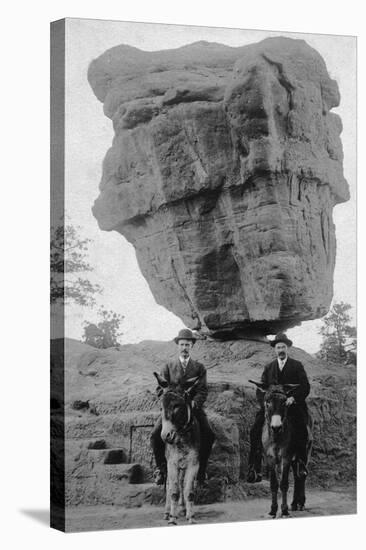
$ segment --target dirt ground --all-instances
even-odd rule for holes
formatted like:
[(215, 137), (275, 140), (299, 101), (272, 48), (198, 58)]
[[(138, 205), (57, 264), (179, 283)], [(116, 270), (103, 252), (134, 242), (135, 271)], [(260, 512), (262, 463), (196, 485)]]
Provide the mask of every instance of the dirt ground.
[[(72, 532), (119, 529), (128, 528), (158, 527), (168, 525), (163, 518), (163, 507), (147, 505), (137, 508), (129, 508), (99, 505), (97, 506), (77, 506), (68, 508), (66, 514), (66, 531)], [(195, 518), (197, 524), (224, 523), (238, 521), (273, 520), (268, 515), (271, 501), (267, 498), (253, 498), (243, 501), (228, 502), (196, 506)], [(334, 515), (356, 514), (357, 510), (355, 489), (342, 487), (331, 491), (308, 488), (306, 508), (303, 512), (291, 512), (291, 517), (300, 517), (304, 518)], [(178, 521), (178, 525), (186, 525), (185, 517), (181, 517)]]

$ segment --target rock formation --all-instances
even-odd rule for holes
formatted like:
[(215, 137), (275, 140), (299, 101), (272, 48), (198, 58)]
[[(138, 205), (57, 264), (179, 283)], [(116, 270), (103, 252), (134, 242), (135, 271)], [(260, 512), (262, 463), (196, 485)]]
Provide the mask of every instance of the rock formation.
[(97, 98), (104, 103), (104, 113), (113, 120), (115, 137), (104, 161), (100, 193), (92, 210), (102, 230), (117, 230), (134, 245), (139, 265), (157, 302), (179, 316), (188, 327), (210, 332), (215, 336), (229, 335), (239, 336), (254, 332), (269, 334), (327, 314), (332, 297), (336, 245), (332, 211), (335, 204), (348, 200), (348, 188), (342, 170), (341, 119), (331, 111), (340, 101), (337, 83), (330, 78), (322, 57), (304, 41), (285, 38), (269, 38), (257, 44), (236, 48), (213, 43), (200, 42), (174, 50), (147, 52), (123, 45), (110, 49), (91, 63), (87, 76)]
[[(144, 342), (122, 346), (118, 349), (99, 350), (66, 338), (65, 345), (65, 410), (53, 409), (51, 425), (56, 436), (58, 425), (64, 433), (66, 502), (68, 506), (87, 504), (122, 505), (126, 507), (140, 506), (144, 503), (158, 503), (164, 500), (163, 490), (152, 485), (152, 473), (155, 467), (150, 446), (150, 433), (159, 413), (159, 402), (155, 393), (156, 383), (152, 372), (177, 354), (174, 342)], [(247, 379), (259, 380), (264, 365), (273, 358), (273, 351), (268, 344), (243, 340), (220, 342), (206, 339), (196, 343), (193, 355), (207, 366), (209, 389), (206, 410), (216, 437), (208, 467), (209, 483), (206, 491), (196, 494), (197, 502), (216, 502), (222, 500), (236, 500), (269, 492), (268, 481), (255, 486), (246, 484), (249, 443), (249, 434), (257, 408), (254, 388)], [(333, 365), (329, 366), (297, 348), (291, 348), (291, 355), (304, 364), (311, 383), (311, 393), (307, 403), (314, 422), (314, 443), (308, 483), (328, 488), (343, 484), (352, 485), (356, 477), (356, 366)], [(88, 403), (87, 407), (80, 408), (76, 403)]]

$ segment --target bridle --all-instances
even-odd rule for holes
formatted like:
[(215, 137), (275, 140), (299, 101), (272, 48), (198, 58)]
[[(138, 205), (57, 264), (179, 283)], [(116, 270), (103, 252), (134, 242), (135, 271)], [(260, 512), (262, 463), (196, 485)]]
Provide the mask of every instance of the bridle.
[[(178, 428), (177, 426), (176, 431), (176, 432), (183, 435), (189, 431), (192, 425), (194, 418), (192, 412), (192, 408), (191, 403), (186, 400), (185, 402), (187, 411), (187, 420), (183, 426)], [(182, 399), (184, 399), (184, 397), (179, 393), (172, 390), (167, 390), (165, 394), (165, 395), (169, 393), (173, 395), (177, 396)], [(189, 396), (186, 390), (184, 393), (185, 396)]]
[[(286, 394), (282, 392), (278, 391), (270, 391), (269, 394), (271, 399), (274, 398), (282, 399), (282, 398), (286, 399)], [(284, 426), (287, 422), (287, 418), (288, 408), (289, 407), (285, 406), (285, 410), (282, 418)], [(270, 423), (271, 418), (267, 415), (267, 410), (266, 413), (267, 422)]]

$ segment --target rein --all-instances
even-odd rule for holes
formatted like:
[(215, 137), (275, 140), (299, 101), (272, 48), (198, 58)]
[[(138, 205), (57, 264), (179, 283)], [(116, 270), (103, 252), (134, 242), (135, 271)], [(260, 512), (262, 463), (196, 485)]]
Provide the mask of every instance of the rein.
[(188, 432), (191, 427), (193, 420), (192, 410), (191, 406), (187, 403), (186, 402), (187, 410), (187, 421), (183, 427), (177, 430), (178, 433), (180, 433), (184, 434)]

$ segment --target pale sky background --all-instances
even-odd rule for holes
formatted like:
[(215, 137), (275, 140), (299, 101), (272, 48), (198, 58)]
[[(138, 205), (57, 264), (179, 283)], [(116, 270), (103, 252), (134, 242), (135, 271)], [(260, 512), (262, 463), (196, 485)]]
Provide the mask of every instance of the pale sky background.
[[(324, 57), (330, 77), (337, 80), (341, 95), (341, 106), (333, 111), (341, 116), (343, 124), (342, 140), (344, 152), (344, 174), (350, 186), (351, 200), (335, 207), (333, 214), (336, 227), (337, 255), (334, 279), (334, 300), (351, 303), (354, 320), (356, 313), (356, 42), (355, 37), (181, 26), (79, 19), (67, 19), (66, 82), (66, 210), (70, 223), (82, 226), (81, 235), (92, 239), (89, 256), (94, 272), (89, 278), (103, 287), (104, 291), (97, 303), (124, 315), (122, 343), (131, 343), (147, 339), (171, 340), (183, 325), (179, 318), (156, 304), (147, 283), (139, 271), (133, 247), (118, 232), (101, 232), (90, 210), (98, 193), (103, 158), (111, 144), (114, 134), (111, 120), (104, 116), (102, 105), (94, 95), (87, 81), (88, 64), (110, 47), (125, 43), (148, 51), (174, 48), (200, 40), (218, 42), (232, 46), (239, 46), (260, 41), (269, 36), (286, 36), (303, 39)], [(287, 332), (296, 345), (311, 353), (319, 350), (320, 338), (318, 332), (321, 320), (305, 322)], [(84, 320), (95, 321), (95, 310), (68, 305), (66, 312), (66, 336), (80, 339)]]

